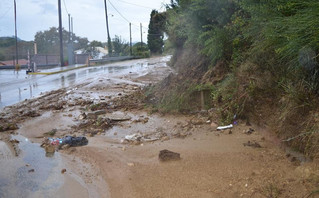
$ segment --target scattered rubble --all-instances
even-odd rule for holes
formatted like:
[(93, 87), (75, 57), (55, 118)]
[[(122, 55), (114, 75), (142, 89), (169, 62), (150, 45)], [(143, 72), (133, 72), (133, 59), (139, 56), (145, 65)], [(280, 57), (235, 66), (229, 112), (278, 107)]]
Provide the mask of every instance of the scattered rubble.
[(244, 131), (245, 134), (250, 135), (256, 131), (252, 128), (247, 129), (249, 130)]
[(260, 144), (255, 141), (251, 142), (251, 141), (246, 142), (248, 143), (243, 143), (244, 146), (247, 146), (255, 148), (262, 148)]

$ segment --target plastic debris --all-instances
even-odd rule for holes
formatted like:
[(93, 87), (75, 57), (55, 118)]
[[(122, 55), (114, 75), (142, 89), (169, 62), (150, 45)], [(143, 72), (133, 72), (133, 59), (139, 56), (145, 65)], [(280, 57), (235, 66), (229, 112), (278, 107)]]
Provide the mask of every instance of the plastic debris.
[(221, 126), (217, 127), (217, 130), (222, 130), (229, 129), (233, 128), (233, 125), (232, 124), (225, 126)]
[(58, 146), (67, 144), (71, 146), (80, 146), (87, 145), (88, 143), (88, 141), (86, 137), (78, 137), (66, 136), (63, 138), (48, 138), (48, 143), (51, 145)]

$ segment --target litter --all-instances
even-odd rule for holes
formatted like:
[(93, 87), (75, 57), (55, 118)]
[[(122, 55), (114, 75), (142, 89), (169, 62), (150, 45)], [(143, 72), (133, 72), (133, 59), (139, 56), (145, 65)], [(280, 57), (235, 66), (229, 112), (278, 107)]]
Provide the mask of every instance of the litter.
[(131, 142), (152, 142), (160, 139), (156, 137), (155, 138), (151, 138), (140, 133), (135, 133), (137, 134), (127, 135), (125, 136), (124, 140), (120, 141), (123, 143), (126, 141)]
[(221, 126), (217, 127), (217, 130), (222, 130), (229, 129), (233, 128), (233, 125), (232, 124), (225, 126)]
[(67, 144), (71, 146), (80, 146), (87, 145), (88, 143), (88, 141), (86, 137), (78, 137), (66, 136), (63, 138), (48, 138), (48, 143), (51, 145), (58, 146)]

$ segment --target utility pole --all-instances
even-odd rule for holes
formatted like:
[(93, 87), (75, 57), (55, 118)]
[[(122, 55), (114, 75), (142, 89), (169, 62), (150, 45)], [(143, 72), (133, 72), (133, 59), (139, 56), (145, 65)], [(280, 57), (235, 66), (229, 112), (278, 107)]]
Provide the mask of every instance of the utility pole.
[(63, 48), (63, 39), (62, 35), (63, 37), (62, 32), (62, 23), (61, 8), (61, 0), (58, 0), (58, 5), (59, 21), (59, 29), (60, 45), (60, 61), (61, 67), (64, 66)]
[(142, 23), (140, 23), (140, 27), (141, 41), (141, 49), (142, 51), (143, 44), (143, 40), (142, 27)]
[(73, 42), (71, 38), (71, 19), (70, 14), (68, 14), (69, 30), (68, 46), (68, 63), (69, 65), (73, 65), (74, 63), (74, 57)]
[(69, 30), (69, 42), (68, 40), (69, 44), (71, 40), (71, 27), (70, 14), (68, 14)]
[(107, 8), (106, 0), (104, 0), (105, 8), (106, 22), (107, 32), (107, 36), (108, 50), (109, 56), (112, 56), (112, 45), (110, 36), (109, 31), (108, 19)]
[(18, 46), (17, 31), (17, 24), (16, 20), (17, 22), (16, 18), (17, 20), (16, 11), (16, 0), (14, 0), (14, 13), (15, 27), (15, 40), (16, 44), (15, 42), (16, 46), (15, 44), (16, 50), (16, 65), (18, 65)]
[(71, 17), (71, 39), (73, 42), (73, 17)]
[(131, 28), (131, 23), (129, 23), (130, 37), (130, 56), (132, 56), (132, 41)]

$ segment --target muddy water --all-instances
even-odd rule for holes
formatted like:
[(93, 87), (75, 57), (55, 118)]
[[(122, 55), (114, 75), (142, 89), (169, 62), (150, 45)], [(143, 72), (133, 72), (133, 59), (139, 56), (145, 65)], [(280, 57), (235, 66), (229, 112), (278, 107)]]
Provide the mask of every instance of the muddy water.
[(0, 169), (0, 197), (45, 197), (49, 194), (54, 194), (53, 192), (60, 188), (64, 182), (64, 178), (61, 174), (62, 162), (61, 157), (58, 152), (51, 156), (46, 156), (45, 150), (41, 148), (39, 144), (32, 143), (26, 138), (20, 135), (15, 136), (11, 138), (19, 141), (18, 147), (21, 153), (18, 158), (12, 154), (14, 153), (8, 152), (11, 150), (1, 141), (1, 148), (4, 148), (6, 157), (0, 159), (0, 167), (6, 167)]

